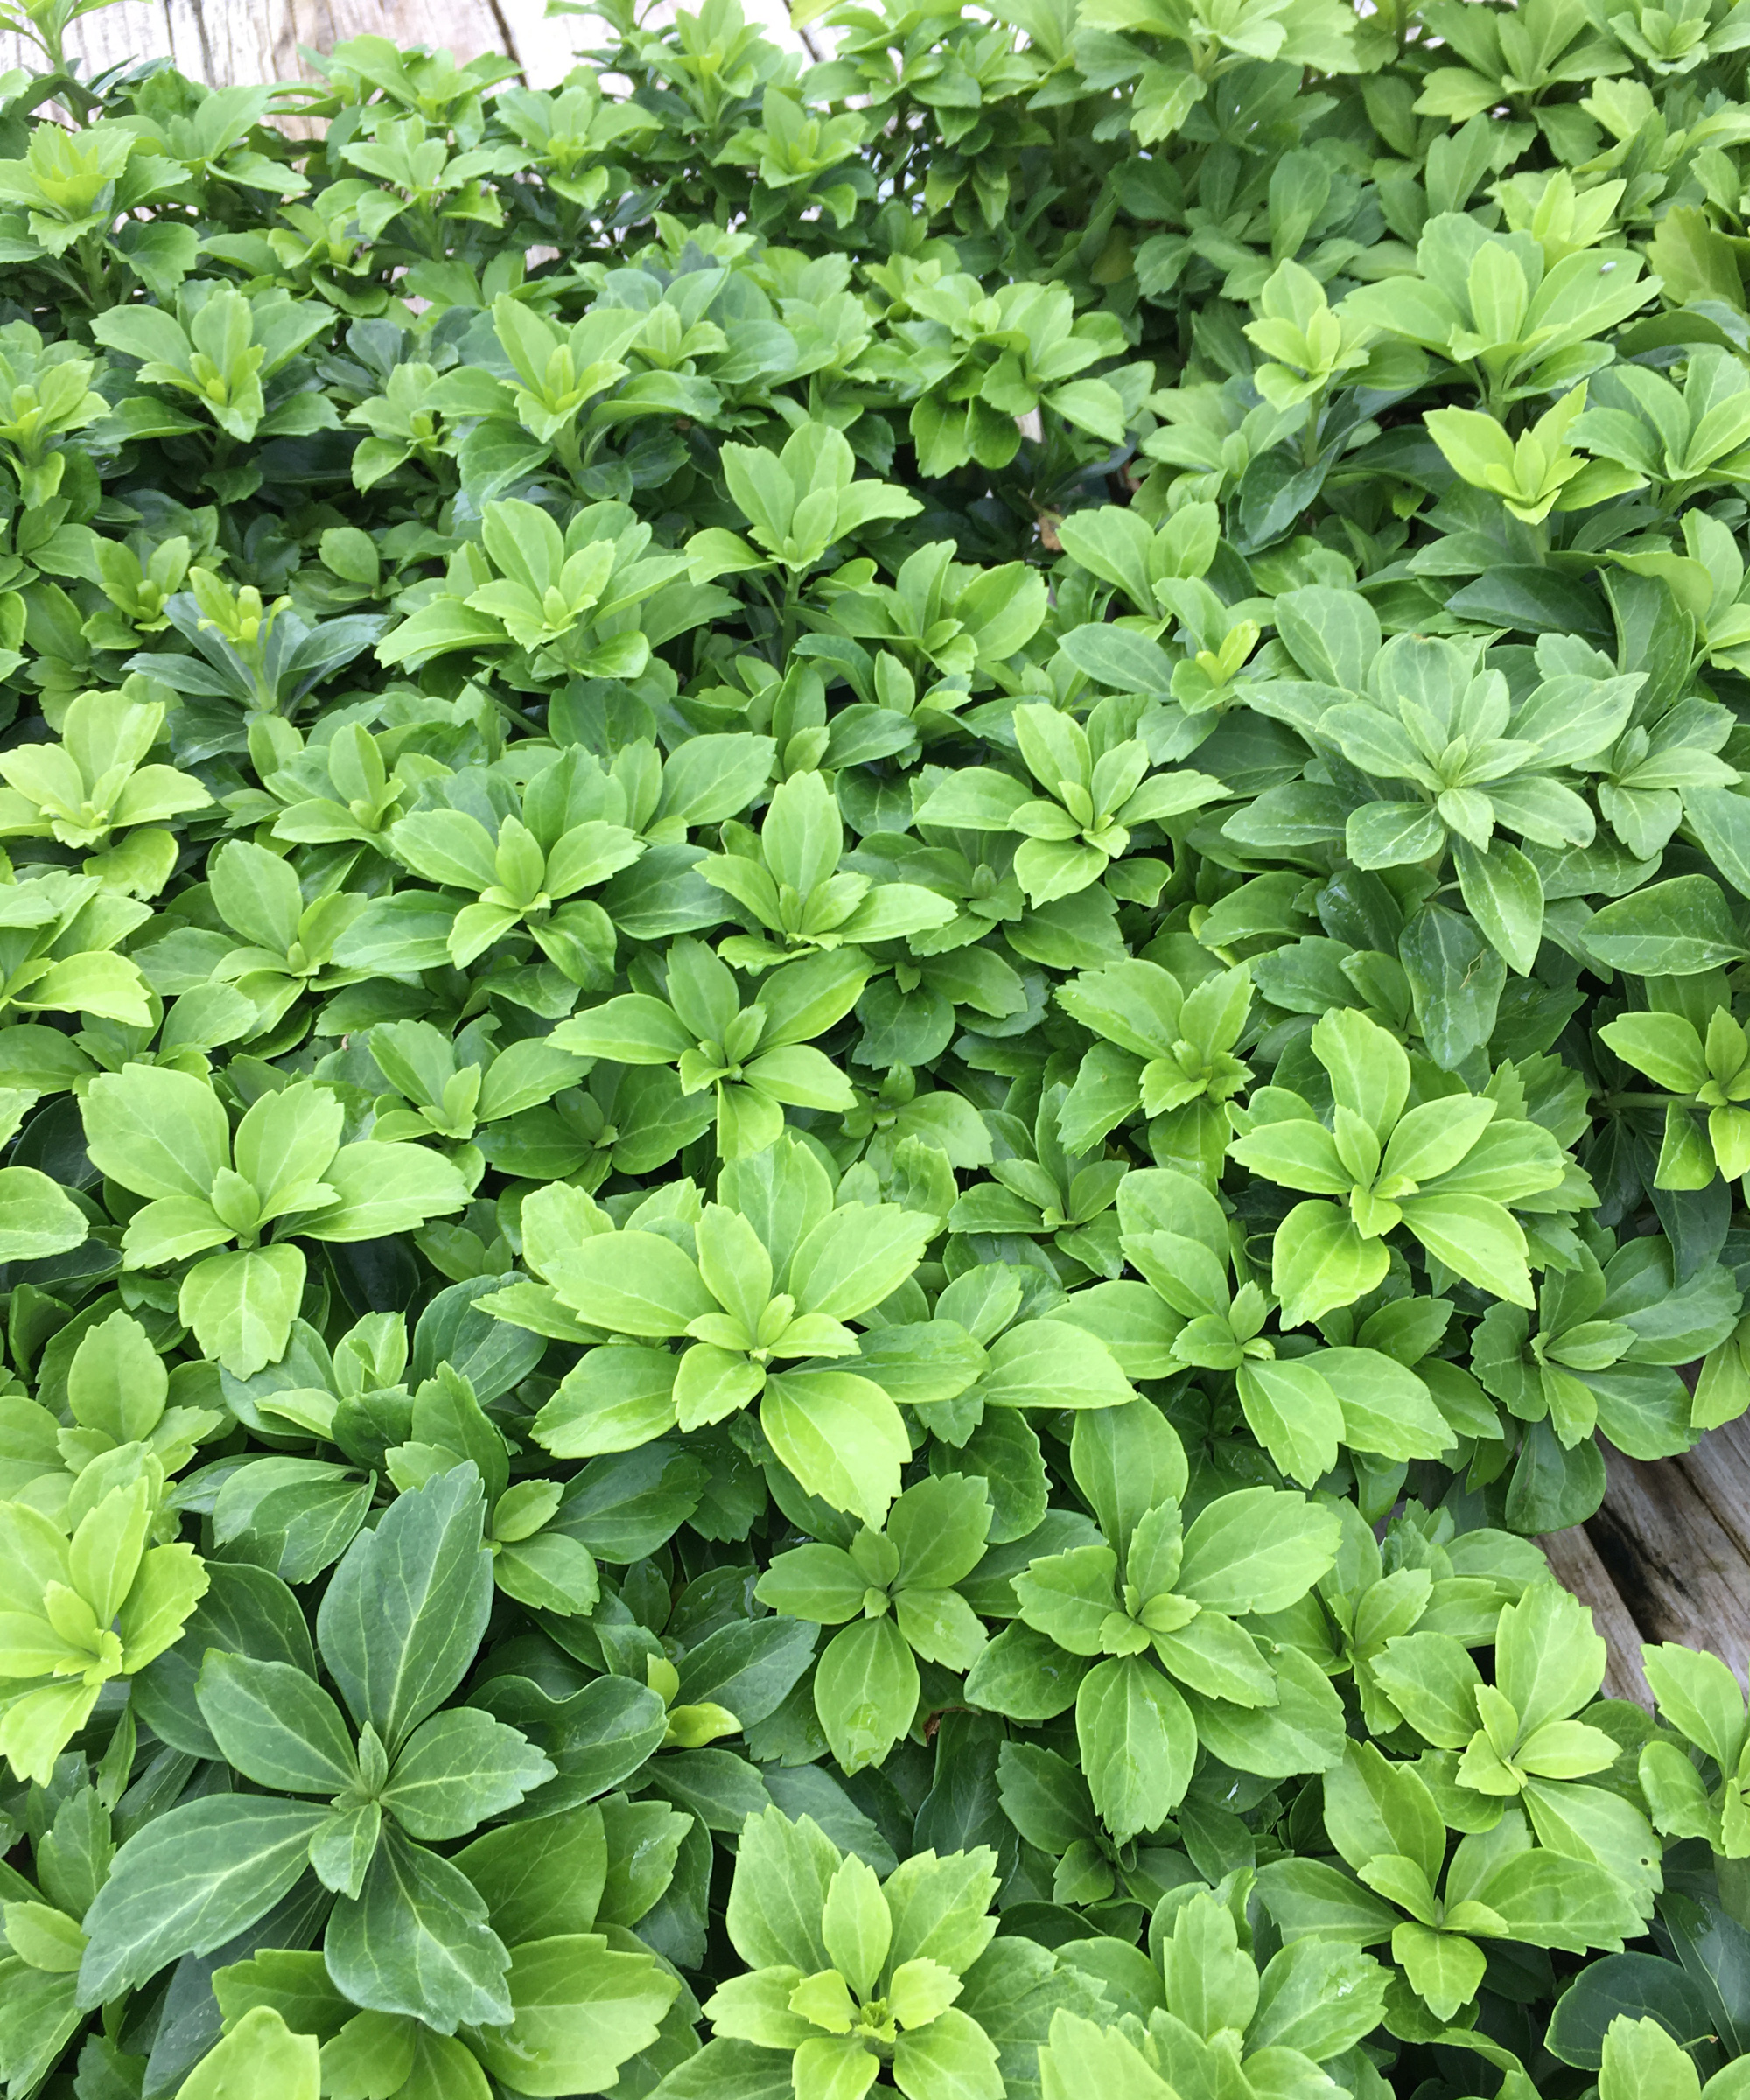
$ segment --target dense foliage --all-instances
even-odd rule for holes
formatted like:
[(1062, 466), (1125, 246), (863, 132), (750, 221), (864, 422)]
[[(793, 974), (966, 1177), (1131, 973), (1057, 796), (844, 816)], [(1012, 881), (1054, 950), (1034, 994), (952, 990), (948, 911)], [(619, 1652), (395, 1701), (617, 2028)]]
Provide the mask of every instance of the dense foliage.
[(0, 2066), (8, 2100), (469, 2100), (602, 2091), (663, 2100), (1693, 2100), (1750, 2095), (1750, 1727), (1727, 1663), (1668, 1645), (1645, 1658), (1658, 1713), (1600, 1697), (1606, 1648), (1534, 1543), (1598, 1508), (1601, 1437), (1641, 1459), (1676, 1453), (1749, 1404), (1750, 772), (1750, 0), (1098, 0), (836, 6), (793, 57), (715, 0), (659, 33), (605, 0), (561, 91), (364, 37), (324, 60), (326, 87), (209, 92), (158, 65), (82, 80), (61, 53), (75, 0), (39, 0), (40, 71), (0, 76), (0, 1118), (5, 1359), (0, 1399)]

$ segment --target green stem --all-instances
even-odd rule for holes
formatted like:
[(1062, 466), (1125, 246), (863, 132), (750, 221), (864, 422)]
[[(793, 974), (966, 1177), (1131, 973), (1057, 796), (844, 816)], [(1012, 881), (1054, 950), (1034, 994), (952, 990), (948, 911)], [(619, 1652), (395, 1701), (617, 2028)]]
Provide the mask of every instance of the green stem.
[(88, 304), (95, 310), (106, 304), (104, 259), (102, 250), (103, 237), (100, 232), (84, 235), (79, 243), (80, 256), (85, 276), (84, 294)]
[(543, 726), (495, 690), (491, 690), (488, 695), (495, 708), (512, 724), (535, 737), (547, 734)]
[(572, 421), (566, 424), (555, 436), (553, 447), (579, 496), (585, 495), (581, 484), (584, 464), (576, 423)]
[(795, 640), (800, 595), (800, 578), (797, 571), (787, 568), (784, 593), (780, 611), (780, 669), (787, 669)]
[[(780, 648), (782, 648), (781, 639), (784, 625), (784, 613), (779, 599), (774, 592), (767, 579), (755, 575), (748, 579), (763, 600), (774, 620), (780, 640)], [(781, 657), (776, 668), (781, 671), (784, 667)]]
[(1316, 465), (1320, 451), (1320, 431), (1328, 385), (1328, 381), (1307, 402), (1307, 419), (1302, 438), (1301, 455), (1303, 466), (1309, 469)]

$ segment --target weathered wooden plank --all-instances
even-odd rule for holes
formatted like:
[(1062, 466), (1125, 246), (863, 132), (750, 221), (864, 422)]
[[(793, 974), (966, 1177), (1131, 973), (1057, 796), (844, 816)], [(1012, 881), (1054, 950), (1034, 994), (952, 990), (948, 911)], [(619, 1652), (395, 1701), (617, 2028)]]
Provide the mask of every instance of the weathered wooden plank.
[[(529, 27), (531, 46), (547, 49), (538, 0), (119, 0), (74, 23), (65, 38), (67, 52), (81, 59), (88, 75), (115, 66), (167, 56), (183, 73), (216, 86), (312, 77), (299, 46), (325, 52), (352, 35), (379, 33), (402, 47), (417, 44), (451, 48), (464, 60), (490, 51), (521, 58), (507, 14), (512, 11)], [(17, 38), (0, 38), (0, 65), (38, 63)]]
[[(115, 4), (76, 20), (66, 31), (63, 43), (69, 57), (80, 60), (86, 77), (147, 57), (172, 56), (172, 46), (165, 0), (116, 0)], [(41, 53), (24, 38), (9, 33), (0, 33), (0, 70), (20, 66), (30, 71), (41, 71), (44, 62)]]
[(224, 6), (202, 6), (200, 0), (163, 0), (172, 61), (183, 74), (216, 86), (253, 84), (298, 77), (301, 72), (288, 33), (290, 12), (285, 0), (232, 0)]
[(1707, 1505), (1722, 1529), (1735, 1544), (1746, 1561), (1746, 1581), (1750, 1581), (1750, 1418), (1741, 1418), (1707, 1433), (1693, 1451), (1671, 1462), (1683, 1472), (1689, 1484)]
[[(299, 47), (326, 53), (338, 42), (362, 33), (381, 34), (402, 47), (416, 44), (450, 49), (464, 61), (487, 52), (503, 52), (515, 60), (530, 86), (552, 87), (572, 67), (576, 52), (593, 40), (591, 24), (573, 16), (546, 17), (543, 0), (116, 0), (71, 24), (65, 40), (68, 54), (81, 60), (88, 76), (112, 66), (166, 56), (188, 76), (218, 86), (312, 77)], [(802, 41), (789, 24), (785, 0), (743, 0), (746, 17), (786, 49), (802, 50)], [(40, 66), (40, 56), (17, 37), (0, 33), (0, 68)], [(640, 18), (648, 28), (673, 18), (678, 0), (660, 0)]]
[(1604, 1505), (1586, 1528), (1600, 1560), (1635, 1623), (1649, 1641), (1675, 1641), (1720, 1655), (1743, 1680), (1750, 1660), (1750, 1563), (1695, 1485), (1684, 1466), (1672, 1461), (1638, 1462), (1606, 1446), (1610, 1481)]
[(1608, 1657), (1602, 1690), (1606, 1698), (1628, 1699), (1649, 1707), (1652, 1702), (1641, 1662), (1641, 1648), (1646, 1637), (1618, 1590), (1584, 1526), (1576, 1526), (1537, 1539), (1558, 1581), (1592, 1609), (1595, 1628), (1607, 1643)]
[[(270, 77), (300, 78), (310, 71), (299, 47), (326, 52), (347, 38), (364, 34), (381, 35), (402, 48), (416, 44), (450, 49), (463, 63), (488, 52), (517, 56), (513, 33), (502, 10), (493, 0), (251, 0), (252, 6), (271, 5), (276, 17)], [(181, 0), (192, 11), (205, 12), (200, 0)]]

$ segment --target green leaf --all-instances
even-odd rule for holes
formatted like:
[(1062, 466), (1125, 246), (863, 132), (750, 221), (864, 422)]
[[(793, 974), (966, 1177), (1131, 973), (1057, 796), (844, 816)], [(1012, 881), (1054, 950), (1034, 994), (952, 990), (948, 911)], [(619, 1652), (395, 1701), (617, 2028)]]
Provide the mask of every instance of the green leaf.
[(727, 1903), (724, 1925), (738, 1955), (752, 1969), (787, 1965), (807, 1976), (832, 1965), (821, 1930), (824, 1905), (843, 1856), (809, 1816), (792, 1820), (774, 1807), (748, 1820), (739, 1836), (736, 1869)]
[(873, 1870), (859, 1858), (846, 1858), (834, 1876), (822, 1913), (822, 1936), (834, 1965), (862, 1998), (871, 1996), (885, 1965), (892, 1939), (892, 1918)]
[(272, 1663), (290, 1665), (307, 1678), (314, 1678), (314, 1652), (301, 1609), (293, 1592), (275, 1576), (249, 1564), (206, 1563), (209, 1588), (184, 1624), (180, 1638), (133, 1679), (130, 1699), (139, 1717), (163, 1740), (190, 1755), (215, 1760), (222, 1755), (202, 1715), (197, 1692), (199, 1673), (208, 1653), (246, 1656)]
[(1600, 2058), (1599, 2088), (1600, 2100), (1689, 2100), (1701, 2092), (1701, 2082), (1693, 2059), (1656, 2019), (1624, 2014), (1614, 2020), (1606, 2033)]
[(1343, 1702), (1318, 1662), (1296, 1647), (1281, 1647), (1275, 1653), (1278, 1698), (1274, 1704), (1250, 1708), (1187, 1690), (1185, 1696), (1200, 1739), (1211, 1754), (1236, 1769), (1280, 1780), (1297, 1773), (1328, 1771), (1341, 1757), (1345, 1738)]
[(681, 1023), (668, 1003), (648, 995), (628, 994), (608, 1000), (561, 1025), (553, 1040), (580, 1056), (611, 1058), (618, 1062), (634, 1065), (669, 1063), (696, 1046), (694, 1035)]
[(1530, 1306), (1536, 1302), (1527, 1265), (1524, 1232), (1503, 1206), (1484, 1196), (1432, 1194), (1405, 1198), (1401, 1206), (1406, 1224), (1425, 1248), (1463, 1278), (1512, 1303)]
[(454, 1166), (434, 1152), (418, 1145), (384, 1142), (342, 1146), (324, 1171), (324, 1180), (340, 1200), (298, 1220), (297, 1229), (312, 1239), (351, 1242), (377, 1239), (420, 1226), (431, 1218), (460, 1208), (469, 1195), (466, 1186)]
[(1318, 1352), (1313, 1361), (1331, 1389), (1340, 1396), (1344, 1420), (1343, 1441), (1352, 1448), (1379, 1454), (1393, 1460), (1436, 1458), (1452, 1448), (1455, 1435), (1422, 1379), (1377, 1348), (1340, 1348)]
[(1603, 1957), (1588, 1964), (1558, 2001), (1549, 2031), (1550, 2048), (1563, 2062), (1596, 2071), (1601, 2067), (1606, 2034), (1615, 2026), (1623, 2033), (1630, 2023), (1652, 2019), (1676, 2040), (1689, 2047), (1712, 2032), (1714, 2020), (1699, 1983), (1676, 1962), (1640, 1952)]
[(470, 1466), (437, 1475), (420, 1488), (399, 1496), (374, 1529), (360, 1532), (336, 1567), (317, 1615), (318, 1639), (322, 1656), (357, 1725), (371, 1724), (392, 1754), (462, 1681), (485, 1632), (493, 1597), (491, 1558), (482, 1542), (484, 1505), (478, 1473)]
[(1631, 1012), (1620, 1015), (1600, 1030), (1600, 1038), (1624, 1060), (1673, 1092), (1687, 1094), (1698, 1091), (1708, 1076), (1701, 1038), (1694, 1025), (1677, 1013)]
[(1360, 1012), (1339, 1008), (1326, 1013), (1315, 1025), (1312, 1039), (1312, 1051), (1329, 1074), (1334, 1101), (1367, 1123), (1382, 1139), (1400, 1115), (1409, 1089), (1410, 1074), (1408, 1059), (1401, 1045), (1385, 1030)]
[(0, 1167), (0, 1260), (32, 1261), (68, 1251), (84, 1243), (90, 1228), (85, 1214), (45, 1173), (27, 1166)]
[(1375, 2026), (1383, 2012), (1389, 1976), (1381, 1964), (1354, 1949), (1302, 1940), (1283, 1949), (1266, 1966), (1261, 1977), (1257, 2010), (1246, 2032), (1251, 2050), (1291, 2049), (1320, 2064), (1354, 2047)]
[(1638, 976), (1688, 976), (1737, 961), (1746, 950), (1719, 886), (1709, 878), (1697, 873), (1656, 884), (1606, 906), (1586, 923), (1584, 939), (1587, 953), (1606, 966)]
[(1460, 1642), (1446, 1633), (1427, 1631), (1393, 1637), (1372, 1665), (1382, 1688), (1420, 1734), (1440, 1747), (1457, 1750), (1467, 1744), (1477, 1725), (1476, 1689), (1480, 1681), (1476, 1665)]
[(527, 1844), (525, 1826), (513, 1824), (484, 1835), (452, 1856), (487, 1903), (491, 1925), (508, 1945), (589, 1931), (594, 1926), (608, 1871), (606, 1837), (601, 1808), (588, 1804), (542, 1820), (542, 1845)]
[(1442, 1070), (1455, 1070), (1494, 1033), (1507, 976), (1507, 963), (1471, 920), (1437, 904), (1428, 904), (1412, 917), (1398, 941), (1398, 953), (1409, 985), (1417, 1025), (1435, 1062)]
[(381, 1798), (382, 1806), (413, 1838), (438, 1842), (466, 1835), (480, 1823), (513, 1807), (529, 1791), (554, 1775), (556, 1767), (517, 1731), (474, 1709), (462, 1706), (432, 1717), (416, 1730), (396, 1760)]
[(1268, 1864), (1259, 1871), (1258, 1891), (1288, 1941), (1311, 1936), (1361, 1947), (1388, 1940), (1403, 1916), (1396, 1907), (1345, 1872), (1323, 1860), (1292, 1858)]
[(1456, 1932), (1441, 1931), (1415, 1922), (1406, 1922), (1394, 1929), (1391, 1949), (1410, 1984), (1439, 2021), (1449, 2022), (1474, 1996), (1487, 1969), (1486, 1956), (1474, 1942)]
[(1196, 1754), (1196, 1728), (1182, 1698), (1150, 1662), (1138, 1656), (1100, 1662), (1082, 1682), (1075, 1700), (1077, 1743), (1096, 1807), (1116, 1841), (1122, 1843), (1165, 1822), (1184, 1796)]
[(1483, 851), (1461, 837), (1453, 843), (1454, 862), (1465, 901), (1480, 929), (1510, 968), (1523, 976), (1535, 965), (1542, 936), (1544, 902), (1541, 880), (1534, 865), (1520, 850), (1497, 836)]
[(760, 1410), (760, 1425), (778, 1458), (808, 1492), (861, 1517), (866, 1524), (879, 1525), (900, 1489), (900, 1468), (910, 1456), (910, 1444), (896, 1406), (880, 1388), (852, 1373), (824, 1370), (790, 1372), (769, 1377)]
[[(1108, 1619), (1119, 1609), (1115, 1586), (1118, 1564), (1116, 1555), (1109, 1546), (1083, 1546), (1035, 1560), (1012, 1583), (1022, 1616), (1032, 1627), (1073, 1655), (1094, 1656), (1102, 1653)], [(1136, 1646), (1143, 1646), (1143, 1636), (1138, 1630)]]
[(1728, 788), (1696, 785), (1684, 793), (1684, 816), (1715, 869), (1742, 895), (1750, 895), (1750, 799)]
[(901, 2091), (922, 2100), (934, 2100), (937, 2095), (965, 2096), (965, 2100), (1000, 2100), (1005, 2090), (997, 2047), (976, 2021), (957, 2008), (948, 2007), (924, 2026), (901, 2034), (895, 2048), (894, 2078)]
[(1674, 305), (1690, 305), (1703, 300), (1716, 301), (1741, 312), (1744, 306), (1744, 293), (1739, 265), (1730, 242), (1714, 229), (1703, 208), (1685, 205), (1662, 217), (1648, 248), (1648, 264), (1663, 281), (1668, 298)]
[(514, 2090), (533, 2094), (572, 2092), (610, 2084), (618, 2068), (655, 2041), (662, 2020), (682, 1988), (678, 1976), (664, 1972), (647, 1953), (616, 1950), (600, 1936), (549, 1937), (517, 1946), (512, 1955), (508, 1987), (514, 2016), (508, 2027), (484, 2028), (472, 2045), (486, 2069)]
[(1121, 2033), (1066, 2010), (1055, 2012), (1049, 2031), (1049, 2046), (1039, 2051), (1040, 2100), (1073, 2100), (1093, 2087), (1111, 2100), (1175, 2100), (1179, 2089), (1166, 2082)]
[(891, 1616), (864, 1620), (835, 1635), (822, 1654), (815, 1676), (815, 1704), (835, 1757), (848, 1774), (886, 1758), (894, 1744), (910, 1729), (919, 1701), (920, 1680), (910, 1647)]
[(1186, 1530), (1177, 1587), (1212, 1611), (1240, 1614), (1279, 1612), (1298, 1600), (1335, 1561), (1341, 1528), (1337, 1516), (1295, 1494), (1258, 1488), (1220, 1497), (1203, 1508)]
[(214, 906), (227, 923), (250, 945), (284, 954), (297, 938), (304, 904), (296, 872), (284, 859), (262, 847), (242, 840), (232, 840), (214, 854), (208, 866), (208, 882)]
[(1537, 1848), (1517, 1853), (1488, 1875), (1474, 1892), (1474, 1899), (1497, 1913), (1512, 1937), (1534, 1944), (1579, 1952), (1600, 1946), (1615, 1952), (1624, 1938), (1637, 1936), (1645, 1928), (1630, 1885), (1602, 1866)]
[(503, 2026), (514, 2013), (507, 1984), (508, 1951), (486, 1922), (486, 1905), (458, 1867), (402, 1837), (391, 1823), (386, 1824), (358, 1899), (339, 1899), (326, 1931), (325, 1949), (330, 1976), (353, 2002), (368, 2009), (416, 2018), (441, 2034), (452, 2034), (458, 2026)]
[(1238, 1369), (1241, 1402), (1254, 1433), (1285, 1474), (1310, 1487), (1333, 1467), (1344, 1426), (1341, 1407), (1331, 1388), (1312, 1365), (1301, 1360), (1246, 1360)]
[(1052, 1719), (1072, 1705), (1090, 1663), (1068, 1654), (1046, 1635), (1019, 1623), (1005, 1628), (990, 1641), (967, 1677), (967, 1698), (977, 1706), (1028, 1723)]
[[(1103, 623), (1074, 628), (1063, 636), (1060, 646), (1075, 668), (1110, 690), (1146, 694), (1164, 700), (1172, 698), (1172, 662), (1159, 645), (1129, 628)], [(1148, 611), (1152, 595), (1140, 576), (1132, 592), (1142, 608)], [(1132, 514), (1116, 510), (1097, 514), (1102, 520), (1129, 517)], [(1088, 514), (1078, 514), (1077, 528), (1085, 528)], [(1073, 553), (1072, 535), (1064, 541)]]
[(183, 2082), (178, 2092), (188, 2100), (229, 2100), (239, 2093), (284, 2095), (285, 2100), (316, 2100), (320, 2090), (319, 2048), (315, 2036), (291, 2031), (278, 2011), (264, 2006), (253, 2008), (230, 2028)]
[(1522, 1742), (1548, 1722), (1573, 1715), (1597, 1696), (1607, 1660), (1606, 1642), (1594, 1630), (1590, 1611), (1581, 1601), (1551, 1583), (1536, 1585), (1502, 1613), (1495, 1637), (1495, 1683), (1517, 1711)]
[(893, 1922), (887, 1968), (892, 1975), (914, 1962), (930, 1961), (957, 1977), (970, 1968), (997, 1935), (998, 1920), (989, 1913), (999, 1885), (996, 1854), (990, 1847), (974, 1847), (939, 1857), (930, 1849), (914, 1853), (889, 1876), (882, 1890)]
[(1124, 1405), (1134, 1397), (1133, 1390), (1105, 1346), (1096, 1337), (1058, 1320), (1043, 1319), (1025, 1322), (998, 1337), (990, 1347), (987, 1367), (976, 1391), (987, 1406), (1102, 1409)]
[(1108, 1538), (1127, 1542), (1144, 1513), (1161, 1504), (1182, 1501), (1188, 1487), (1189, 1465), (1180, 1437), (1158, 1408), (1144, 1398), (1118, 1409), (1077, 1414), (1072, 1433), (1071, 1467), (1077, 1485), (1087, 1498)]
[(301, 1301), (306, 1274), (304, 1255), (295, 1246), (280, 1244), (212, 1256), (196, 1264), (183, 1279), (178, 1298), (180, 1318), (192, 1329), (202, 1351), (238, 1378), (248, 1378), (283, 1356)]
[(852, 1318), (892, 1295), (916, 1267), (931, 1230), (928, 1219), (891, 1204), (867, 1208), (853, 1205), (833, 1211), (808, 1234), (791, 1257), (785, 1282), (802, 1310), (842, 1320)]
[(984, 1480), (949, 1473), (921, 1481), (898, 1498), (888, 1516), (886, 1531), (900, 1557), (896, 1584), (934, 1588), (956, 1584), (971, 1572), (984, 1554), (991, 1514)]
[(118, 1851), (113, 1870), (84, 1922), (89, 1938), (80, 1975), (80, 2003), (94, 2006), (138, 1984), (184, 1953), (206, 1954), (231, 1939), (273, 1907), (304, 1870), (311, 1838), (328, 1814), (324, 1808), (257, 1796), (219, 1795), (173, 1808), (147, 1824)]
[(632, 1230), (596, 1236), (564, 1254), (549, 1270), (550, 1279), (564, 1299), (601, 1328), (641, 1337), (660, 1338), (684, 1334), (691, 1320), (720, 1309), (692, 1263), (672, 1242), (654, 1233)]
[(208, 1083), (168, 1068), (132, 1064), (119, 1073), (102, 1073), (94, 1080), (82, 1104), (88, 1152), (99, 1170), (136, 1194), (150, 1198), (206, 1197), (217, 1172), (230, 1163), (230, 1127), (223, 1108)]
[(1272, 1261), (1272, 1285), (1281, 1303), (1284, 1325), (1296, 1326), (1316, 1320), (1376, 1289), (1389, 1270), (1390, 1254), (1382, 1241), (1364, 1239), (1348, 1214), (1334, 1204), (1315, 1200), (1296, 1204), (1276, 1230)]
[(201, 1716), (225, 1760), (257, 1784), (286, 1792), (334, 1796), (353, 1783), (358, 1774), (357, 1759), (337, 1705), (310, 1676), (287, 1663), (209, 1650), (195, 1690)]
[(1662, 1716), (1713, 1758), (1722, 1771), (1736, 1769), (1746, 1730), (1744, 1696), (1728, 1667), (1718, 1657), (1668, 1642), (1642, 1648), (1643, 1666)]
[(1446, 1852), (1446, 1825), (1424, 1783), (1411, 1767), (1391, 1762), (1372, 1743), (1346, 1743), (1341, 1762), (1323, 1775), (1324, 1823), (1334, 1846), (1350, 1866), (1359, 1871), (1376, 1857), (1396, 1855), (1409, 1858), (1433, 1885), (1438, 1882)]

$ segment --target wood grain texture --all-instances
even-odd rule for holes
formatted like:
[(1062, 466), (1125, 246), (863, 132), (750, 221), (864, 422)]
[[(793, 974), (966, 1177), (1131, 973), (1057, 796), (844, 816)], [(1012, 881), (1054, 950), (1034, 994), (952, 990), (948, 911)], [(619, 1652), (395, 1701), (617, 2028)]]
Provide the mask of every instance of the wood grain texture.
[(1706, 1434), (1695, 1450), (1671, 1462), (1682, 1474), (1744, 1557), (1750, 1571), (1750, 1418), (1740, 1418)]
[(1602, 1689), (1603, 1697), (1629, 1700), (1650, 1708), (1653, 1703), (1641, 1663), (1641, 1647), (1647, 1637), (1628, 1608), (1584, 1526), (1542, 1536), (1536, 1542), (1544, 1552), (1559, 1583), (1591, 1608), (1596, 1630), (1606, 1642), (1608, 1658)]
[[(1690, 1461), (1639, 1462), (1606, 1446), (1610, 1485), (1602, 1508), (1586, 1527), (1591, 1543), (1633, 1620), (1648, 1641), (1675, 1641), (1721, 1656), (1743, 1682), (1750, 1659), (1750, 1566), (1743, 1549), (1694, 1483)], [(1698, 1463), (1711, 1473), (1716, 1462), (1712, 1455)]]
[(377, 34), (402, 47), (413, 45), (447, 47), (463, 62), (489, 52), (517, 56), (509, 26), (494, 0), (266, 0), (278, 17), (272, 57), (275, 77), (304, 76), (309, 69), (299, 48), (326, 52), (337, 44), (360, 34)]
[[(64, 40), (69, 57), (79, 58), (85, 78), (147, 58), (174, 56), (167, 0), (117, 0), (116, 4), (73, 23)], [(41, 54), (23, 39), (8, 32), (0, 32), (0, 71), (18, 66), (34, 72), (42, 68)]]
[[(88, 75), (112, 66), (167, 56), (186, 75), (219, 86), (312, 77), (300, 47), (326, 52), (347, 38), (364, 33), (381, 34), (402, 47), (416, 44), (447, 46), (464, 60), (490, 51), (518, 56), (508, 24), (494, 0), (120, 0), (73, 24), (66, 40), (69, 54), (78, 54)], [(32, 62), (16, 38), (0, 36), (0, 66)], [(540, 8), (522, 5), (518, 13), (538, 18)]]
[[(486, 52), (501, 52), (515, 60), (529, 85), (547, 88), (561, 81), (574, 62), (574, 52), (592, 41), (590, 22), (575, 17), (546, 18), (543, 0), (117, 0), (73, 24), (65, 40), (68, 54), (80, 60), (86, 75), (165, 56), (185, 74), (216, 86), (309, 79), (313, 72), (303, 52), (327, 52), (337, 43), (365, 32), (382, 35), (402, 48), (416, 44), (447, 48), (465, 61)], [(788, 21), (785, 0), (744, 0), (745, 15), (788, 50), (803, 48)], [(11, 35), (0, 32), (0, 72), (17, 65), (37, 70), (40, 56)], [(650, 27), (673, 18), (677, 0), (661, 0), (644, 18)]]
[(300, 76), (306, 69), (298, 65), (290, 34), (290, 10), (284, 0), (246, 0), (246, 4), (204, 7), (199, 0), (164, 0), (171, 24), (173, 57), (178, 69), (214, 86), (254, 84)]

